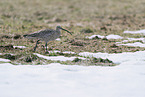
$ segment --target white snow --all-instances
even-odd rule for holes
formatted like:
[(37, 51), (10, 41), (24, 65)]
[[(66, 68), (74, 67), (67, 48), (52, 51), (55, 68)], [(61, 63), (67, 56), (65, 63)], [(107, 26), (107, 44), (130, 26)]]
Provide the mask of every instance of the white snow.
[(53, 51), (47, 51), (50, 53), (61, 53), (61, 51), (55, 50)]
[[(121, 45), (134, 46), (144, 47), (144, 44), (142, 44), (145, 43), (145, 38), (128, 38), (120, 42), (116, 42), (117, 45)], [(131, 41), (141, 41), (144, 43), (136, 42), (134, 43), (126, 43)], [(127, 44), (122, 44), (125, 43)]]
[[(108, 39), (122, 39), (124, 38), (118, 35), (111, 34), (107, 36), (106, 37)], [(93, 35), (89, 37), (88, 36), (85, 38), (91, 39), (95, 38), (97, 36), (102, 39), (105, 38), (105, 36), (97, 35)]]
[(108, 58), (108, 59), (113, 61), (113, 62), (121, 65), (122, 64), (125, 62), (125, 63), (129, 61), (130, 63), (128, 64), (132, 64), (132, 62), (137, 61), (141, 61), (145, 62), (145, 51), (140, 51), (136, 52), (132, 53), (134, 52), (127, 52), (115, 54), (101, 53), (97, 53), (83, 52), (78, 55), (85, 56), (91, 56), (95, 57), (100, 58), (100, 57), (104, 59)]
[(124, 40), (121, 42), (120, 43), (124, 42), (135, 41), (139, 40), (143, 42), (145, 42), (145, 38), (127, 38), (127, 40)]
[(139, 52), (131, 53), (110, 54), (104, 53), (89, 53), (85, 52), (80, 54), (82, 55), (100, 57), (104, 58), (108, 58), (116, 62), (121, 64), (113, 67), (90, 66), (65, 65), (62, 65), (58, 63), (54, 63), (47, 65), (11, 65), (10, 63), (6, 63), (0, 64), (0, 97), (145, 97), (145, 91), (144, 93), (145, 87), (144, 83), (145, 81), (145, 51), (137, 51)]
[(10, 60), (8, 59), (0, 58), (0, 62), (10, 62)]
[(95, 38), (97, 36), (97, 37), (102, 39), (103, 38), (106, 36), (96, 35), (93, 35), (89, 37), (87, 35), (86, 38), (91, 39)]
[(26, 48), (26, 46), (12, 46), (15, 48)]
[(108, 39), (122, 39), (124, 38), (118, 35), (114, 35), (112, 34), (105, 37)]
[(83, 59), (84, 59), (86, 58), (80, 57), (72, 57), (58, 56), (45, 56), (37, 53), (33, 53), (39, 57), (49, 60), (60, 61), (69, 61), (67, 60), (72, 61), (76, 58)]
[(131, 43), (121, 44), (116, 44), (119, 45), (129, 46), (140, 47), (145, 47), (145, 44), (144, 44), (140, 42), (133, 42), (135, 43)]
[(58, 41), (61, 41), (61, 39), (59, 38), (55, 39)]
[(145, 34), (145, 29), (141, 30), (135, 31), (125, 31), (122, 33), (126, 33), (135, 34)]
[[(69, 51), (65, 51), (61, 53), (63, 53), (66, 54), (66, 53), (69, 54), (77, 54), (75, 52)], [(60, 53), (62, 52), (61, 51), (55, 50), (53, 51), (47, 51), (50, 53)]]
[(75, 52), (69, 51), (65, 51), (62, 53), (67, 54), (77, 54)]
[(145, 42), (145, 38), (128, 38), (129, 41), (133, 41), (140, 40), (143, 42)]

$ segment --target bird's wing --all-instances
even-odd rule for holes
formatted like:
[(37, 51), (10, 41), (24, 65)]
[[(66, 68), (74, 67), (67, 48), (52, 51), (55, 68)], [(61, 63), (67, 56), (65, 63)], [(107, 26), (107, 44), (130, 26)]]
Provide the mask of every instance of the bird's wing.
[(52, 35), (50, 34), (54, 33), (55, 30), (51, 29), (45, 29), (41, 30), (34, 32), (33, 33), (24, 35), (24, 37), (31, 38), (42, 38), (46, 35)]
[(46, 29), (44, 30), (40, 30), (39, 33), (38, 37), (41, 38), (42, 38), (53, 35), (53, 33), (56, 31), (52, 29)]

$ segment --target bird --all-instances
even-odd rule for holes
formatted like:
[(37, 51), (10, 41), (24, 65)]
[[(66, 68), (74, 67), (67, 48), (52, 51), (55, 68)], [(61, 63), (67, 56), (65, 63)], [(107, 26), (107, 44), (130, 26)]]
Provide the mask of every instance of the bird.
[(50, 29), (45, 29), (41, 30), (28, 34), (23, 35), (24, 38), (33, 39), (37, 39), (37, 41), (33, 51), (35, 52), (37, 47), (38, 42), (41, 41), (45, 41), (46, 53), (47, 51), (47, 43), (50, 41), (52, 41), (56, 39), (61, 35), (61, 31), (59, 30), (63, 30), (67, 32), (72, 35), (73, 34), (69, 31), (65, 29), (60, 26), (58, 26), (57, 25), (56, 30)]

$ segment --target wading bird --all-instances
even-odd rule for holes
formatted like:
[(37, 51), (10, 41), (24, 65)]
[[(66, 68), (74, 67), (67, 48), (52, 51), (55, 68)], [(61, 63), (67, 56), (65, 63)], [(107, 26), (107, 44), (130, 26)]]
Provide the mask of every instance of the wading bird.
[(41, 41), (45, 41), (46, 53), (47, 51), (47, 43), (50, 41), (52, 41), (56, 39), (60, 36), (61, 33), (60, 30), (63, 30), (71, 34), (72, 36), (71, 32), (67, 31), (69, 30), (64, 29), (60, 26), (58, 26), (57, 25), (56, 30), (50, 29), (41, 30), (30, 34), (23, 35), (23, 37), (30, 39), (37, 39), (36, 46), (35, 44), (34, 50), (35, 52), (38, 42)]

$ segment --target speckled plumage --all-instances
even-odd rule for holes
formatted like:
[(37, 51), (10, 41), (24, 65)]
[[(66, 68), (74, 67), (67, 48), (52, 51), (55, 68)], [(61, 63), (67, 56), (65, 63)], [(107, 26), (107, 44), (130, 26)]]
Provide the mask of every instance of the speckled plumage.
[[(41, 30), (30, 34), (26, 34), (26, 38), (35, 39), (37, 39), (47, 42), (54, 40), (60, 36), (60, 31), (56, 31), (52, 29), (44, 29), (46, 30)], [(25, 35), (24, 34), (24, 36), (25, 36)]]
[(50, 41), (52, 41), (56, 39), (60, 36), (61, 32), (60, 31), (61, 29), (65, 31), (66, 31), (71, 34), (70, 32), (66, 30), (59, 26), (58, 27), (57, 25), (56, 30), (50, 29), (41, 30), (30, 34), (22, 35), (26, 38), (33, 39), (37, 39), (37, 42), (35, 47), (34, 50), (35, 52), (38, 42), (38, 41), (42, 40), (40, 41), (45, 41), (46, 42), (45, 47), (46, 45), (46, 52), (47, 50), (47, 43)]

